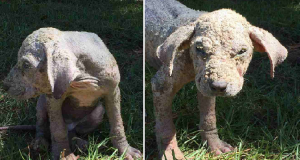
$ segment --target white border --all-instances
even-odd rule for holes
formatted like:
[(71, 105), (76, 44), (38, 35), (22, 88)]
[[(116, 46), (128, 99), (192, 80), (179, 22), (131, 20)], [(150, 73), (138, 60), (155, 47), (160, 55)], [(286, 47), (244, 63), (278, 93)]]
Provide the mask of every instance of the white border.
[(146, 117), (145, 112), (146, 114), (145, 107), (145, 1), (147, 0), (143, 0), (143, 160), (145, 160), (145, 115)]

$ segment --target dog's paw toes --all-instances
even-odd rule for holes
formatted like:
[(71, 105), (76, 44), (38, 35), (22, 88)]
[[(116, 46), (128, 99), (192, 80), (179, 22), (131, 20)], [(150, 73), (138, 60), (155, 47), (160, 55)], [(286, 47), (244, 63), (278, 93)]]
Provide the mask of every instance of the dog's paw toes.
[(128, 160), (132, 160), (140, 158), (142, 158), (142, 154), (139, 150), (134, 148), (130, 146), (129, 146), (126, 152), (125, 156), (126, 158), (124, 159)]
[(211, 147), (211, 151), (214, 152), (215, 155), (220, 155), (220, 154), (229, 152), (234, 150), (234, 148), (230, 145), (225, 142), (224, 142), (220, 140), (220, 142), (215, 144), (211, 146), (209, 147)]
[[(178, 160), (182, 160), (185, 159), (184, 155), (180, 150), (178, 147), (174, 147), (173, 149), (169, 149), (165, 151), (163, 155), (161, 157), (162, 160), (170, 160), (168, 159), (172, 160), (174, 159)], [(172, 156), (175, 155), (175, 157)]]
[(67, 156), (60, 159), (62, 160), (75, 160), (79, 159), (79, 156), (76, 156), (72, 153)]
[(31, 142), (31, 147), (32, 145), (33, 150), (38, 152), (41, 151), (47, 151), (49, 146), (49, 142), (44, 138), (41, 137), (37, 138)]

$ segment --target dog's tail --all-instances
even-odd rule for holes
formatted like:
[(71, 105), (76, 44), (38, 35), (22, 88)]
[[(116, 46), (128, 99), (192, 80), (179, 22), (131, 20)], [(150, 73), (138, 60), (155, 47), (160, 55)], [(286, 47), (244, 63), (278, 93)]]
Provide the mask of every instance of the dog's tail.
[(0, 131), (5, 130), (36, 130), (36, 126), (34, 125), (18, 125), (14, 126), (8, 126), (0, 127)]

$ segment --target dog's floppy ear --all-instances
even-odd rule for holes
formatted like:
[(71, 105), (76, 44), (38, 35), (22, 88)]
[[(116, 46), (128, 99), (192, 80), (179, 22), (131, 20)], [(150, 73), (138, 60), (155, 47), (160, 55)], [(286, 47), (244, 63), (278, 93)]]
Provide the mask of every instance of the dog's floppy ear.
[(286, 58), (288, 53), (286, 48), (280, 44), (280, 42), (270, 33), (269, 32), (257, 27), (251, 26), (250, 29), (250, 37), (253, 43), (253, 45), (256, 51), (261, 52), (267, 52), (270, 62), (270, 67), (271, 69), (270, 74), (273, 79), (274, 77), (274, 70), (277, 65), (283, 62)]
[(56, 99), (60, 99), (62, 96), (67, 90), (70, 84), (76, 77), (76, 61), (76, 57), (71, 55), (69, 50), (65, 49), (56, 44), (45, 44), (44, 47), (47, 59), (47, 71), (48, 79), (50, 83), (53, 96)]
[(165, 64), (169, 67), (169, 74), (171, 77), (173, 69), (173, 65), (175, 57), (182, 53), (181, 51), (190, 47), (190, 38), (193, 36), (195, 27), (194, 23), (191, 23), (191, 24), (184, 26), (180, 27), (167, 38), (157, 49), (156, 53), (159, 59), (164, 63), (168, 63), (169, 64)]

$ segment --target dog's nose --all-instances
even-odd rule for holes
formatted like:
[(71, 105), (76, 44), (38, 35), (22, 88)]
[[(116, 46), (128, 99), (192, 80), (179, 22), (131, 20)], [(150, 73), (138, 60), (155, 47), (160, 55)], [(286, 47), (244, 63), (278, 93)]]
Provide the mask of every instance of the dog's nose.
[(216, 81), (212, 82), (210, 86), (212, 91), (223, 92), (225, 91), (228, 83), (225, 81)]

